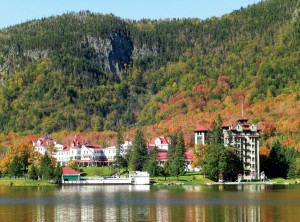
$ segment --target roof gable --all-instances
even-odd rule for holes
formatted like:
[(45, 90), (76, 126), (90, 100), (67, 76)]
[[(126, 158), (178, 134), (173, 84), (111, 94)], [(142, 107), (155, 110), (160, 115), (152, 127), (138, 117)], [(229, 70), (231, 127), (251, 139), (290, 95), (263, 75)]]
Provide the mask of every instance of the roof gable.
[(63, 167), (62, 170), (62, 174), (65, 175), (80, 175), (80, 173), (69, 167)]
[(211, 127), (207, 125), (201, 125), (197, 126), (194, 130), (194, 132), (199, 131), (203, 131), (206, 132), (204, 131), (209, 131)]

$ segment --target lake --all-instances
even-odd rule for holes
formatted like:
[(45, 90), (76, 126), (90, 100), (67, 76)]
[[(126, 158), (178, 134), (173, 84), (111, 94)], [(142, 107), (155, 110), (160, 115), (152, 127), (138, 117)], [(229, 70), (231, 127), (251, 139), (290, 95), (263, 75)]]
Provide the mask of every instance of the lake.
[(238, 185), (184, 186), (150, 185), (80, 186), (46, 187), (0, 187), (0, 221), (88, 221), (193, 221), (296, 221), (300, 220), (300, 184), (293, 185)]

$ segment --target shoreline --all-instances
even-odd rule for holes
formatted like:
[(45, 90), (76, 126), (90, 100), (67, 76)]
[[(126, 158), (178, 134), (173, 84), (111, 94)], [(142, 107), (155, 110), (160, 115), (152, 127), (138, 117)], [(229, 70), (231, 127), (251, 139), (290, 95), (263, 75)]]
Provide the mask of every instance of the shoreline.
[[(171, 181), (165, 180), (150, 179), (150, 185), (154, 185), (155, 186), (160, 185), (164, 185), (168, 186), (169, 185), (173, 186), (190, 185), (196, 186), (201, 185), (211, 186), (216, 185), (272, 185), (288, 185), (299, 184), (300, 186), (300, 179), (293, 179), (287, 180), (289, 179), (276, 178), (272, 180), (263, 182), (264, 181), (255, 181), (251, 182), (247, 181), (237, 182), (214, 182), (201, 177), (198, 179), (192, 179), (184, 178), (181, 180), (176, 180), (175, 178), (171, 178)], [(0, 181), (0, 186), (23, 187), (55, 187), (62, 186), (62, 184), (54, 184), (47, 181), (49, 180), (35, 180), (35, 181), (27, 179), (13, 179), (1, 178)]]

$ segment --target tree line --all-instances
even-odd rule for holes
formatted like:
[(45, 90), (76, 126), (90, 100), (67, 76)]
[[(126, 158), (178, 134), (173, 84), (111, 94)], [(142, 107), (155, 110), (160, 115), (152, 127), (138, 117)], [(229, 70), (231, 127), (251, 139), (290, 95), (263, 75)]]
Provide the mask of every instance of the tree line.
[[(116, 134), (117, 138), (116, 153), (113, 166), (120, 174), (120, 169), (127, 169), (133, 171), (147, 171), (151, 177), (158, 176), (164, 176), (165, 178), (169, 176), (176, 176), (177, 179), (188, 171), (185, 154), (186, 150), (182, 130), (174, 132), (171, 136), (171, 142), (166, 153), (167, 161), (162, 164), (157, 155), (158, 153), (157, 146), (152, 149), (147, 149), (147, 144), (142, 131), (138, 128), (135, 133), (131, 148), (128, 152), (124, 152), (122, 145), (124, 141), (121, 130)], [(224, 179), (231, 181), (235, 181), (239, 173), (243, 174), (243, 165), (238, 155), (229, 147), (225, 147), (223, 141), (223, 134), (221, 128), (222, 124), (222, 120), (219, 116), (213, 123), (211, 129), (208, 133), (207, 138), (208, 140), (206, 145), (198, 145), (192, 150), (194, 155), (191, 166), (201, 168), (200, 173), (213, 181), (217, 181), (219, 173), (223, 174)], [(62, 168), (51, 155), (54, 150), (54, 144), (51, 143), (47, 148), (47, 152), (43, 155), (33, 149), (32, 144), (26, 143), (16, 143), (10, 147), (7, 154), (0, 162), (0, 167), (1, 173), (8, 174), (14, 177), (26, 177), (33, 180), (39, 180), (37, 179), (60, 181), (62, 174)], [(285, 147), (279, 140), (274, 140), (270, 147), (268, 147), (269, 153), (260, 152), (260, 170), (265, 172), (265, 175), (269, 178), (274, 178), (278, 177), (285, 178), (300, 178), (300, 154), (294, 149)], [(69, 166), (78, 170), (78, 168), (74, 162), (70, 161)]]

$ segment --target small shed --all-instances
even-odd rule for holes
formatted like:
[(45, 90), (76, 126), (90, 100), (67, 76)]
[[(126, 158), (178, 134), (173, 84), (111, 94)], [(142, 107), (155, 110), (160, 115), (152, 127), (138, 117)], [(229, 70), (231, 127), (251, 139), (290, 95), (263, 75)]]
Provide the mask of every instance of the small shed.
[(218, 178), (218, 182), (223, 183), (224, 182), (223, 178), (223, 174), (221, 172), (218, 176), (219, 180)]
[(62, 170), (62, 181), (63, 183), (67, 181), (79, 181), (80, 179), (80, 173), (73, 169), (69, 167), (63, 167)]

